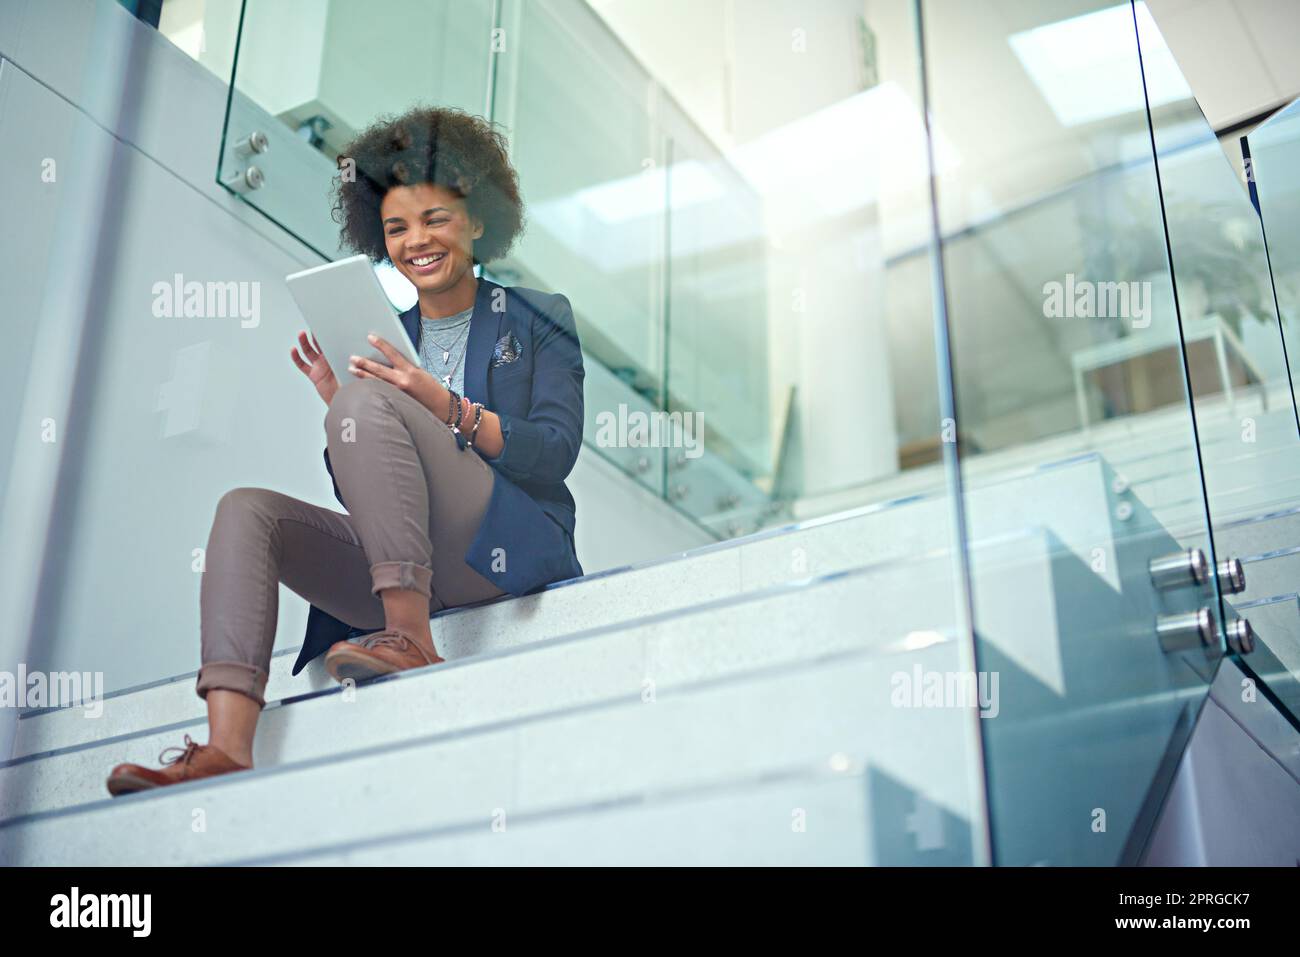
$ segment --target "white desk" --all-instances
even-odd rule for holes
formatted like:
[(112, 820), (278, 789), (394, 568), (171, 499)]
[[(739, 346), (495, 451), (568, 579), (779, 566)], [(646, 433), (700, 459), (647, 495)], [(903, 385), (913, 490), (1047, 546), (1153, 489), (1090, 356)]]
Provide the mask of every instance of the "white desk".
[[(1079, 416), (1082, 428), (1086, 431), (1090, 425), (1085, 378), (1088, 373), (1166, 349), (1179, 347), (1177, 327), (1166, 323), (1161, 329), (1147, 328), (1123, 338), (1078, 350), (1071, 357)], [(1234, 391), (1228, 366), (1228, 350), (1232, 351), (1256, 382), (1263, 384), (1266, 379), (1246, 351), (1239, 337), (1218, 314), (1184, 324), (1184, 341), (1188, 344), (1199, 341), (1213, 340), (1220, 379), (1230, 412), (1235, 408)], [(1260, 388), (1262, 400), (1267, 410), (1267, 391)]]

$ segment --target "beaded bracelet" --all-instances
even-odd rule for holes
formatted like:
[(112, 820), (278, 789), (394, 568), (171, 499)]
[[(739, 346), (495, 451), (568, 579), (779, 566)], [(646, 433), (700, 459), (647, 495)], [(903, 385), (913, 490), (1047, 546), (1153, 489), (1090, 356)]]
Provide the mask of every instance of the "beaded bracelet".
[(448, 416), (444, 424), (454, 429), (453, 423), (454, 409), (458, 408), (460, 404), (460, 396), (453, 390), (449, 390), (449, 409)]
[(473, 448), (475, 438), (480, 425), (484, 408), (481, 403), (474, 403), (473, 407), (475, 415), (473, 427), (470, 433), (467, 443), (467, 448)]
[(464, 401), (462, 397), (453, 392), (452, 394), (456, 399), (456, 412), (454, 424), (451, 426), (453, 433), (460, 434), (460, 427), (464, 414)]

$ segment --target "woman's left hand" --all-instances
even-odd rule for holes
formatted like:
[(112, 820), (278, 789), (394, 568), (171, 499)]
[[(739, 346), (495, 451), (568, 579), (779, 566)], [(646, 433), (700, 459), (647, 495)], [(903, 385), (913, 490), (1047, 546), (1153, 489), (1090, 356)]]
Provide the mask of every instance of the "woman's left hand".
[(391, 367), (376, 361), (354, 355), (350, 357), (349, 372), (360, 378), (377, 378), (388, 382), (414, 398), (432, 411), (440, 404), (445, 407), (447, 401), (441, 397), (446, 390), (442, 383), (424, 369), (411, 363), (397, 350), (385, 340), (373, 334), (367, 337), (371, 344), (392, 363)]

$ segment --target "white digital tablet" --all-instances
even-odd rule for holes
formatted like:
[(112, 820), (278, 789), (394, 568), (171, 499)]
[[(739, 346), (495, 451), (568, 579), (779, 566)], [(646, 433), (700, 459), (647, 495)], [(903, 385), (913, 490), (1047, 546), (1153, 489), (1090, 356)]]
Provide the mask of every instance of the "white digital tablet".
[(348, 371), (350, 356), (356, 355), (372, 359), (385, 365), (392, 365), (366, 338), (372, 333), (384, 339), (416, 366), (420, 365), (418, 354), (381, 285), (368, 256), (359, 255), (288, 275), (287, 284), (309, 328), (341, 385), (354, 378)]

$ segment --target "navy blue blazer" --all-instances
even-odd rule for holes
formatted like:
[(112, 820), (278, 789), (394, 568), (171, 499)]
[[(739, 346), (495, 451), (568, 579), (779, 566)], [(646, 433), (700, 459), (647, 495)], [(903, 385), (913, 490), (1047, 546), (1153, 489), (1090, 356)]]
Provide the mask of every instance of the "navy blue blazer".
[[(468, 336), (464, 381), (465, 394), (499, 416), (505, 443), (500, 456), (483, 459), (493, 468), (493, 488), (485, 516), (463, 559), (468, 565), (509, 594), (519, 596), (583, 573), (574, 548), (575, 503), (565, 483), (581, 448), (584, 417), (583, 389), (584, 367), (571, 306), (566, 296), (479, 280)], [(362, 632), (313, 606), (294, 674), (336, 642)], [(422, 328), (418, 303), (400, 317), (418, 352)], [(347, 508), (335, 480), (335, 496)], [(328, 448), (324, 460), (333, 480)]]

